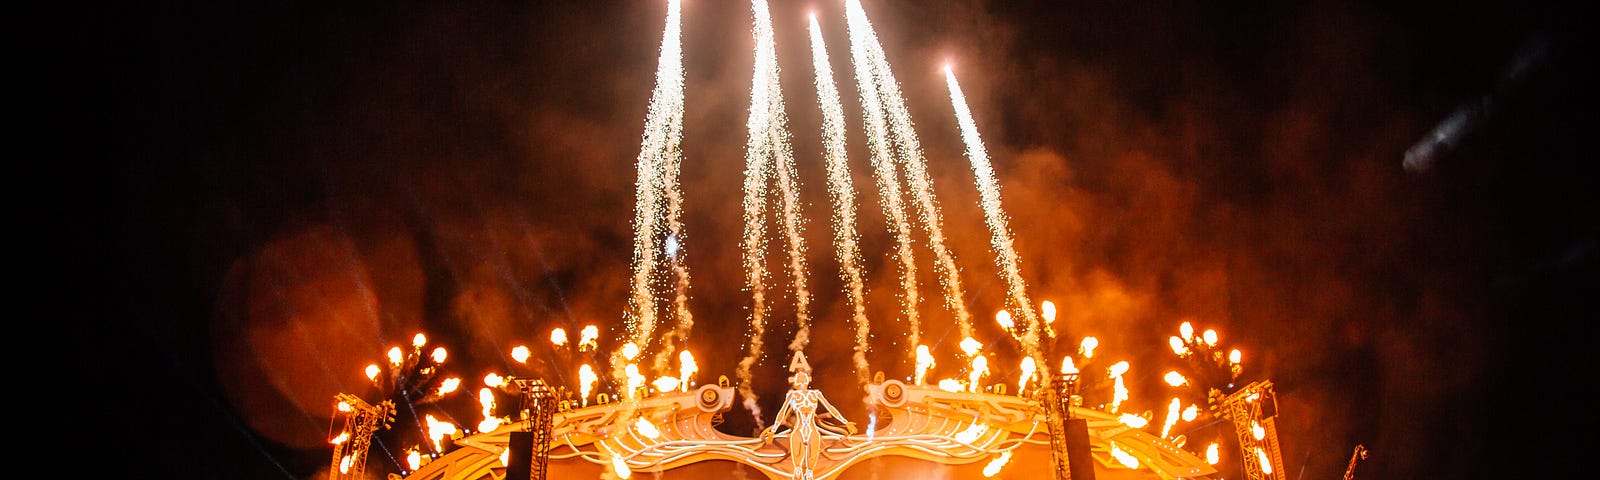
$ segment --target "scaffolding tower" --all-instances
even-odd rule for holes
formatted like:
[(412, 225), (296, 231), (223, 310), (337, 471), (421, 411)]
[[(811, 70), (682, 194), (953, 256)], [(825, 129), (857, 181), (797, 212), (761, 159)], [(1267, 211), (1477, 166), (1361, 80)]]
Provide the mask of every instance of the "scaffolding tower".
[(358, 479), (363, 478), (366, 464), (366, 457), (373, 434), (380, 430), (388, 428), (394, 419), (395, 407), (392, 401), (386, 400), (375, 405), (369, 404), (358, 397), (350, 394), (342, 393), (336, 395), (336, 403), (335, 421), (342, 415), (345, 421), (340, 433), (329, 441), (333, 444), (333, 450), (328, 479), (333, 480)]
[(1285, 478), (1275, 421), (1277, 406), (1272, 381), (1258, 381), (1250, 384), (1221, 399), (1220, 413), (1234, 425), (1240, 449), (1245, 478), (1249, 480), (1280, 480)]

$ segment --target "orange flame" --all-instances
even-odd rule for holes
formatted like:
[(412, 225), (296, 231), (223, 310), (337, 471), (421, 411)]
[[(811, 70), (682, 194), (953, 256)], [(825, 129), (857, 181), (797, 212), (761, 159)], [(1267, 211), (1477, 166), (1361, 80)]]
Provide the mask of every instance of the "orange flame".
[(513, 359), (520, 363), (526, 363), (531, 354), (530, 349), (524, 345), (520, 345), (513, 348), (511, 352), (511, 355)]
[(567, 343), (568, 339), (566, 331), (562, 328), (557, 327), (552, 330), (549, 338), (553, 345), (558, 346), (563, 346)]

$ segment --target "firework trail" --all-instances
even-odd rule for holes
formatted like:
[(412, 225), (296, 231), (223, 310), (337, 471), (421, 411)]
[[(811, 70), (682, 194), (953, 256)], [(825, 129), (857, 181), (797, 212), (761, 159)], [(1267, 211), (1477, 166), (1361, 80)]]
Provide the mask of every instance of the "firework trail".
[(870, 368), (865, 357), (868, 349), (869, 320), (865, 313), (864, 284), (859, 263), (859, 247), (857, 235), (854, 191), (848, 167), (845, 143), (845, 128), (842, 107), (819, 25), (814, 14), (809, 18), (809, 31), (812, 48), (816, 87), (818, 91), (819, 105), (823, 115), (823, 140), (829, 184), (829, 191), (834, 203), (835, 239), (837, 256), (848, 291), (853, 321), (856, 327), (853, 363), (860, 383), (865, 386), (870, 380)]
[[(942, 226), (942, 218), (933, 189), (932, 181), (926, 170), (921, 148), (910, 115), (885, 55), (858, 0), (848, 0), (847, 5), (851, 31), (856, 32), (858, 23), (863, 33), (859, 36), (861, 46), (852, 50), (869, 65), (879, 104), (892, 129), (892, 137), (899, 164), (905, 169), (905, 178), (911, 194), (915, 197), (920, 219), (929, 237), (928, 244), (934, 254), (941, 284), (945, 289), (945, 305), (955, 315), (959, 331), (963, 338), (972, 336), (970, 316), (964, 301), (964, 291), (953, 255), (946, 246)], [(852, 32), (852, 42), (856, 42), (858, 36)]]
[(889, 143), (885, 114), (880, 105), (878, 86), (873, 73), (872, 64), (864, 50), (867, 43), (877, 41), (856, 1), (852, 0), (848, 3), (855, 6), (848, 11), (847, 24), (851, 40), (850, 47), (856, 81), (862, 104), (869, 154), (886, 217), (892, 224), (901, 274), (903, 311), (906, 316), (910, 345), (920, 345), (919, 296), (916, 279), (916, 267), (911, 246), (911, 229), (901, 204), (901, 193)]
[(752, 82), (750, 116), (747, 123), (749, 138), (747, 142), (744, 209), (745, 229), (742, 243), (747, 285), (752, 290), (751, 339), (746, 357), (739, 362), (736, 373), (740, 379), (740, 393), (745, 397), (744, 404), (760, 422), (760, 410), (752, 386), (752, 368), (762, 353), (766, 311), (765, 226), (766, 184), (775, 176), (781, 198), (780, 215), (788, 246), (790, 274), (796, 300), (796, 337), (789, 347), (793, 351), (802, 350), (809, 340), (809, 308), (810, 294), (806, 286), (806, 275), (794, 164), (779, 83), (779, 71), (769, 10), (765, 0), (752, 0), (753, 32), (756, 42), (756, 59)]
[[(1027, 295), (1025, 283), (1021, 275), (1018, 256), (1013, 247), (1013, 242), (1001, 203), (999, 188), (986, 152), (978, 133), (965, 98), (951, 69), (947, 65), (945, 72), (952, 102), (975, 177), (986, 221), (991, 231), (991, 242), (996, 254), (996, 262), (1007, 285), (1011, 308), (1020, 313), (1027, 326), (1019, 342), (1025, 354), (1031, 357), (1042, 367), (1046, 364), (1038, 346), (1040, 341), (1040, 324), (1039, 317)], [(1044, 384), (1048, 385), (1049, 375), (1044, 375)]]
[[(634, 223), (635, 233), (631, 283), (632, 289), (626, 317), (626, 325), (632, 344), (645, 347), (654, 332), (656, 320), (655, 292), (651, 279), (658, 267), (663, 252), (658, 243), (667, 230), (661, 205), (670, 190), (676, 189), (683, 121), (684, 88), (681, 42), (681, 1), (669, 0), (667, 19), (659, 56), (656, 83), (649, 106), (641, 148), (637, 161), (638, 175), (636, 182), (637, 196)], [(619, 352), (613, 352), (611, 359), (613, 374), (620, 383), (625, 381), (624, 362)], [(677, 229), (676, 211), (670, 220)]]

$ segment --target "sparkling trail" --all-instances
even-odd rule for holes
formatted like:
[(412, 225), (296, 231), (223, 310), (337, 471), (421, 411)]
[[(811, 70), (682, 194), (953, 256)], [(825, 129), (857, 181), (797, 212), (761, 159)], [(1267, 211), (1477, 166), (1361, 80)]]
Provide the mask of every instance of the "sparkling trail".
[(856, 227), (855, 194), (847, 164), (848, 156), (845, 146), (845, 125), (842, 107), (825, 44), (815, 14), (808, 20), (816, 85), (823, 122), (822, 135), (830, 193), (834, 206), (834, 237), (837, 258), (841, 266), (841, 273), (845, 281), (855, 329), (855, 346), (852, 359), (859, 383), (865, 386), (870, 380), (870, 370), (866, 356), (869, 346), (870, 321), (865, 312), (864, 283), (859, 260), (859, 242)]
[[(667, 229), (662, 223), (664, 214), (660, 206), (671, 182), (675, 190), (679, 162), (684, 97), (681, 39), (681, 0), (669, 0), (667, 18), (660, 52), (656, 82), (650, 103), (640, 152), (637, 159), (638, 176), (636, 182), (637, 196), (634, 223), (635, 232), (631, 283), (632, 291), (626, 315), (626, 325), (632, 344), (647, 345), (655, 329), (656, 317), (655, 288), (651, 279), (659, 265), (662, 252), (659, 242)], [(613, 352), (611, 359), (613, 375), (620, 383), (626, 379), (619, 352)]]
[(858, 90), (863, 107), (863, 114), (869, 153), (886, 218), (892, 223), (901, 278), (903, 313), (906, 317), (910, 345), (920, 345), (919, 295), (916, 279), (916, 267), (911, 244), (911, 229), (902, 204), (898, 176), (893, 160), (887, 124), (878, 93), (879, 89), (873, 70), (873, 63), (866, 52), (867, 43), (876, 43), (875, 34), (856, 0), (850, 0), (847, 18), (852, 60)]
[(752, 79), (750, 112), (747, 122), (746, 168), (743, 186), (745, 195), (743, 202), (744, 223), (742, 247), (747, 286), (751, 291), (750, 339), (746, 356), (737, 364), (736, 375), (740, 379), (739, 390), (745, 407), (751, 411), (758, 425), (762, 423), (758, 400), (753, 388), (753, 367), (763, 353), (766, 316), (766, 301), (765, 233), (766, 188), (771, 171), (782, 167), (768, 168), (768, 162), (776, 162), (776, 147), (772, 133), (773, 108), (782, 104), (771, 97), (778, 92), (772, 87), (777, 82), (774, 40), (767, 6), (764, 0), (752, 0), (753, 24), (752, 28), (755, 41), (755, 59)]
[[(1047, 365), (1039, 348), (1040, 338), (1040, 318), (1026, 292), (1026, 284), (1020, 272), (1019, 258), (1013, 246), (1013, 240), (1007, 224), (1007, 218), (1002, 208), (998, 184), (964, 96), (951, 69), (946, 65), (945, 74), (955, 112), (958, 118), (961, 132), (976, 180), (986, 221), (991, 231), (991, 242), (996, 254), (996, 262), (1006, 283), (1011, 305), (1024, 319), (1026, 328), (1019, 343), (1026, 354), (1035, 358), (1040, 365)], [(1050, 377), (1043, 374), (1047, 386)]]
[(933, 189), (932, 181), (925, 167), (925, 160), (907, 107), (883, 50), (858, 0), (847, 0), (848, 18), (864, 30), (861, 52), (871, 65), (872, 77), (877, 85), (876, 92), (881, 98), (880, 108), (885, 108), (893, 130), (892, 136), (899, 161), (905, 170), (907, 182), (919, 208), (918, 213), (928, 235), (928, 243), (934, 254), (945, 296), (946, 307), (956, 316), (957, 324), (962, 337), (972, 336), (972, 330), (969, 312), (966, 307), (964, 290), (953, 255), (946, 246), (942, 226), (942, 218)]

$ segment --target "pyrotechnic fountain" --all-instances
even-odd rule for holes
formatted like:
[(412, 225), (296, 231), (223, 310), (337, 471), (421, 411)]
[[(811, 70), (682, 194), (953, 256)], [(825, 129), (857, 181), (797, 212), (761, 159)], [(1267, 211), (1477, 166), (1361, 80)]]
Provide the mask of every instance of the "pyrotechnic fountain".
[[(983, 465), (983, 476), (1002, 475), (1013, 458), (1031, 455), (1054, 462), (1053, 477), (1178, 478), (1207, 478), (1217, 473), (1217, 444), (1208, 445), (1203, 456), (1185, 449), (1185, 436), (1171, 432), (1175, 424), (1196, 421), (1200, 406), (1173, 398), (1157, 434), (1149, 416), (1118, 412), (1129, 393), (1122, 378), (1131, 368), (1126, 361), (1112, 364), (1104, 375), (1080, 373), (1078, 365), (1093, 358), (1098, 340), (1085, 336), (1077, 354), (1058, 355), (1040, 346), (1055, 344), (1055, 305), (1030, 299), (1001, 200), (999, 183), (955, 75), (948, 65), (943, 72), (975, 181), (998, 272), (1006, 287), (1006, 307), (995, 317), (1022, 355), (1014, 394), (1007, 393), (1013, 381), (991, 376), (989, 360), (975, 335), (955, 257), (946, 244), (943, 221), (918, 137), (886, 56), (859, 1), (846, 0), (846, 27), (870, 165), (895, 248), (902, 309), (915, 376), (888, 380), (867, 363), (869, 323), (856, 217), (857, 203), (845, 146), (846, 122), (817, 17), (809, 18), (812, 63), (823, 124), (821, 135), (832, 213), (833, 241), (854, 329), (853, 369), (869, 409), (865, 424), (848, 420), (821, 390), (812, 388), (813, 372), (805, 354), (810, 338), (810, 296), (797, 173), (780, 85), (772, 23), (765, 0), (752, 0), (755, 59), (747, 124), (741, 260), (749, 293), (748, 340), (734, 377), (697, 385), (695, 356), (677, 346), (692, 332), (679, 179), (684, 108), (680, 0), (671, 0), (637, 166), (633, 256), (625, 336), (608, 355), (612, 395), (600, 392), (601, 377), (590, 364), (580, 365), (576, 383), (549, 388), (540, 380), (485, 375), (480, 397), (484, 417), (473, 435), (428, 416), (434, 454), (424, 459), (412, 448), (406, 478), (479, 479), (547, 475), (627, 478), (640, 471), (669, 477), (712, 462), (734, 462), (773, 479), (830, 479), (850, 476), (852, 467), (876, 460), (901, 459), (946, 466)], [(1274, 478), (1282, 469), (1271, 419), (1271, 383), (1266, 381), (1230, 394), (1206, 391), (1208, 411), (1237, 425), (1248, 478)], [(937, 360), (922, 341), (914, 242), (929, 247), (945, 302), (962, 338), (963, 376), (930, 381), (926, 375)], [(786, 288), (794, 300), (795, 335), (787, 346), (789, 391), (768, 426), (756, 400), (754, 366), (762, 358), (769, 311), (767, 293)], [(1187, 321), (1172, 342), (1173, 353), (1197, 363), (1196, 384), (1174, 370), (1166, 378), (1171, 387), (1213, 385), (1209, 368), (1220, 366), (1229, 386), (1241, 370), (1238, 350), (1223, 358), (1214, 330), (1196, 337)], [(716, 428), (737, 397), (763, 428), (751, 437), (729, 434)], [(509, 390), (514, 384), (525, 396), (517, 419), (494, 416), (492, 389)], [(1084, 384), (1110, 381), (1115, 392), (1109, 404), (1086, 406), (1077, 389)], [(768, 242), (784, 244), (787, 271), (777, 276), (767, 271)], [(571, 346), (583, 352), (601, 348), (597, 327), (590, 325)], [(555, 328), (549, 339), (556, 346), (568, 346), (567, 332)], [(518, 346), (511, 357), (525, 363), (529, 351)], [(440, 347), (427, 371), (445, 361)], [(768, 239), (768, 221), (776, 224), (778, 239)], [(677, 323), (658, 335), (659, 319)], [(376, 428), (362, 427), (358, 445)], [(773, 284), (775, 277), (791, 280), (787, 286)], [(676, 351), (678, 370), (668, 370)]]

